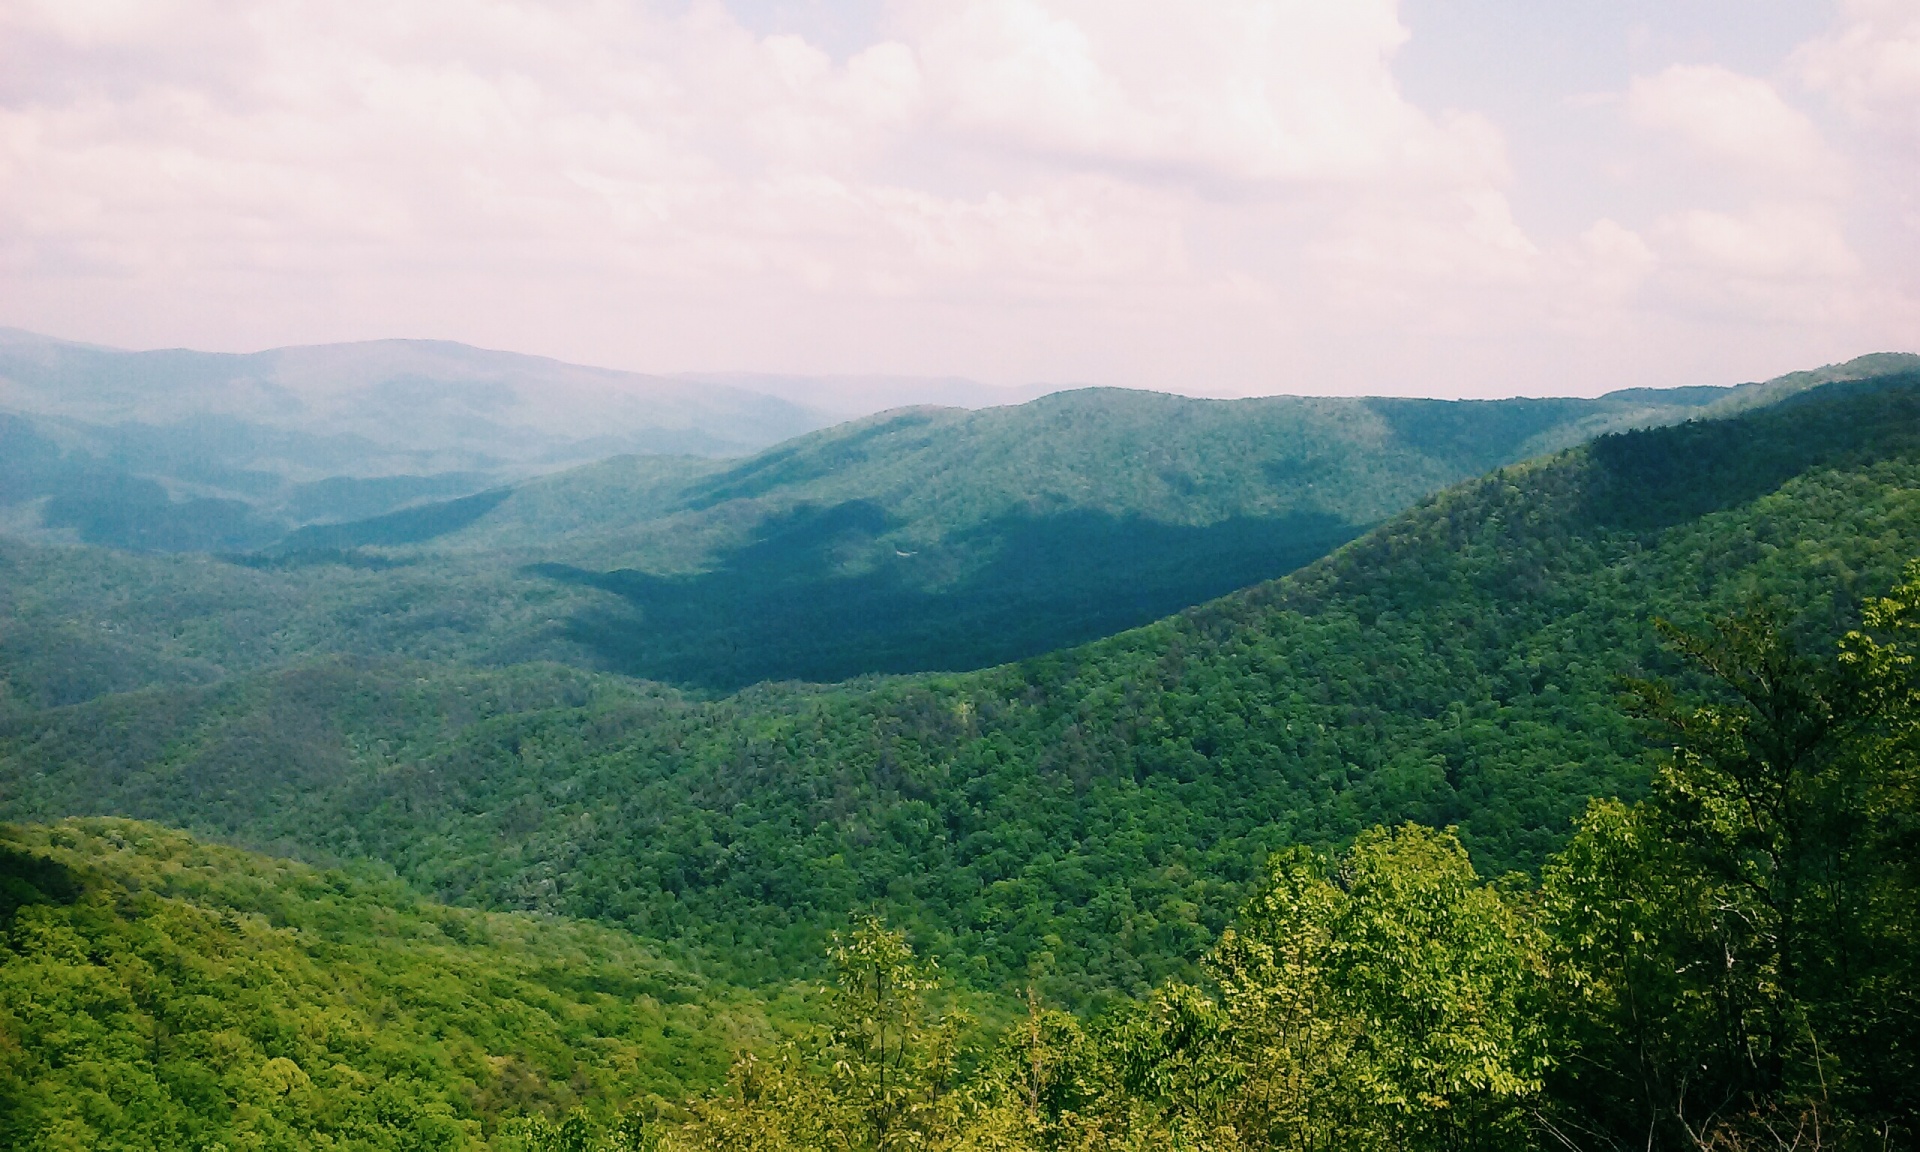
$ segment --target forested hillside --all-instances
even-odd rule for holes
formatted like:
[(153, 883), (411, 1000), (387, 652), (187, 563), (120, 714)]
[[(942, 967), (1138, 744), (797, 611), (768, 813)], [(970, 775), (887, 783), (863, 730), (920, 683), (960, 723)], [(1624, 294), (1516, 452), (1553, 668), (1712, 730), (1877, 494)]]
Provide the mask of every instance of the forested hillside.
[(568, 634), (609, 667), (654, 679), (726, 690), (767, 679), (838, 680), (865, 673), (978, 668), (1094, 639), (1296, 569), (1439, 488), (1499, 465), (1577, 442), (1610, 428), (1668, 423), (1732, 397), (1734, 390), (1696, 389), (1581, 400), (1433, 401), (1283, 397), (1221, 402), (1092, 388), (984, 411), (925, 409), (889, 413), (809, 435), (668, 489), (653, 468), (617, 462), (526, 485), (468, 527), (434, 541), (432, 551), (517, 550), (553, 579), (613, 594), (599, 609), (572, 617)]
[[(858, 421), (738, 461), (636, 455), (509, 485), (498, 471), (326, 478), (290, 484), (244, 429), (62, 425), (0, 420), (0, 518), (28, 539), (0, 542), (4, 699), (44, 706), (144, 684), (200, 683), (322, 654), (498, 665), (540, 658), (724, 691), (765, 679), (837, 680), (866, 673), (973, 669), (1108, 635), (1301, 566), (1446, 483), (1616, 427), (1661, 423), (1757, 394), (1748, 388), (1625, 392), (1604, 399), (1474, 402), (1281, 398), (1229, 402), (1094, 389), (990, 411), (914, 410)], [(171, 403), (185, 404), (228, 376), (293, 371), (272, 357), (202, 365), (188, 356)], [(105, 403), (133, 387), (134, 368), (102, 353), (120, 375), (95, 365)], [(426, 365), (468, 375), (485, 370), (448, 353)], [(121, 551), (47, 544), (61, 535), (123, 546)], [(1764, 386), (1772, 396), (1808, 384), (1790, 379)], [(1829, 377), (1863, 371), (1864, 361), (1827, 370)], [(219, 552), (221, 562), (163, 553)]]
[(594, 608), (598, 594), (491, 564), (399, 565), (342, 556), (326, 564), (242, 566), (202, 556), (145, 556), (95, 548), (44, 547), (0, 539), (0, 713), (78, 703), (104, 694), (172, 684), (211, 684), (230, 676), (332, 655), (350, 659), (416, 659), (461, 667), (545, 660), (587, 662), (585, 654), (560, 633), (568, 615)]
[(1273, 854), (1233, 923), (1206, 953), (1201, 982), (1167, 982), (1088, 1021), (1050, 1009), (1029, 992), (1027, 1018), (1004, 1030), (984, 1060), (956, 1047), (968, 1024), (929, 998), (942, 981), (901, 936), (869, 918), (834, 936), (828, 1029), (805, 1040), (735, 1060), (729, 1089), (691, 1102), (686, 1123), (657, 1123), (640, 1133), (663, 1149), (988, 1149), (1397, 1150), (1880, 1150), (1909, 1147), (1920, 1130), (1920, 1014), (1920, 887), (1913, 852), (1920, 816), (1920, 561), (1887, 596), (1864, 603), (1861, 624), (1833, 643), (1807, 643), (1764, 606), (1719, 615), (1693, 630), (1663, 626), (1666, 642), (1698, 679), (1633, 681), (1630, 708), (1668, 741), (1645, 800), (1592, 802), (1536, 881), (1514, 874), (1489, 883), (1451, 833), (1411, 824), (1368, 829), (1337, 854), (1295, 846)]
[(780, 978), (814, 964), (823, 933), (853, 908), (884, 908), (961, 979), (991, 987), (1032, 978), (1047, 995), (1085, 1005), (1188, 971), (1227, 922), (1270, 851), (1290, 843), (1338, 845), (1369, 825), (1407, 820), (1454, 826), (1484, 872), (1539, 867), (1591, 795), (1638, 795), (1651, 772), (1643, 738), (1616, 706), (1621, 676), (1674, 668), (1655, 635), (1656, 616), (1687, 622), (1755, 600), (1777, 601), (1809, 642), (1830, 640), (1920, 549), (1920, 381), (1891, 377), (1823, 388), (1747, 416), (1617, 436), (1453, 488), (1298, 574), (1083, 648), (969, 675), (905, 677), (824, 689), (765, 687), (709, 702), (563, 671), (444, 672), (409, 664), (328, 662), (196, 687), (147, 690), (9, 720), (0, 741), (0, 792), (10, 819), (115, 811), (322, 856), (379, 858), (424, 889), (460, 903), (566, 912), (681, 941), (742, 977)]
[[(1634, 682), (1634, 710), (1670, 740), (1644, 801), (1595, 800), (1536, 882), (1479, 875), (1453, 833), (1410, 824), (1366, 830), (1336, 854), (1297, 845), (1274, 853), (1191, 982), (1168, 981), (1087, 1019), (1050, 1008), (1029, 984), (1025, 1017), (998, 1026), (967, 1011), (947, 976), (878, 918), (858, 913), (830, 938), (831, 983), (783, 1012), (681, 974), (610, 930), (432, 906), (400, 888), (218, 849), (126, 820), (0, 830), (0, 1127), (10, 1147), (516, 1148), (536, 1152), (884, 1152), (1055, 1152), (1058, 1148), (1442, 1152), (1553, 1149), (1880, 1149), (1906, 1147), (1919, 1130), (1920, 883), (1912, 852), (1920, 818), (1920, 561), (1835, 644), (1807, 643), (1764, 606), (1721, 615), (1694, 630), (1662, 629), (1698, 680)], [(734, 1050), (725, 1085), (716, 1085), (712, 1047), (722, 1035)]]
[(648, 1099), (674, 1101), (718, 1085), (735, 1050), (777, 1039), (775, 1020), (803, 1021), (804, 1000), (772, 1011), (766, 1000), (700, 978), (614, 931), (546, 918), (449, 908), (420, 900), (400, 885), (211, 846), (151, 825), (105, 819), (0, 830), (0, 1145), (10, 1148), (451, 1147), (498, 1138), (512, 1117), (578, 1108), (603, 1120)]

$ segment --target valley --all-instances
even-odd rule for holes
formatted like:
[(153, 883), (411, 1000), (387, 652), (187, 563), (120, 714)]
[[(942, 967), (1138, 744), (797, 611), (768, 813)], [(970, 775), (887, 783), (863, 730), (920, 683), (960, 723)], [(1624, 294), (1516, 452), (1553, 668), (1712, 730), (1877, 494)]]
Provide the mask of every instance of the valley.
[[(0, 348), (0, 377), (14, 374), (14, 403), (65, 390), (44, 414), (1, 415), (0, 502), (15, 529), (0, 538), (12, 619), (0, 647), (45, 652), (56, 634), (70, 668), (17, 659), (2, 697), (71, 703), (90, 693), (89, 653), (108, 651), (159, 681), (195, 682), (319, 653), (503, 664), (544, 658), (713, 692), (770, 680), (838, 681), (862, 675), (976, 669), (1087, 642), (1300, 568), (1443, 486), (1613, 430), (1665, 424), (1905, 363), (1872, 357), (1767, 384), (1569, 400), (1457, 402), (1299, 398), (1215, 402), (1106, 389), (1060, 393), (1011, 408), (898, 410), (812, 433), (741, 460), (660, 454), (618, 457), (570, 469), (507, 457), (545, 434), (494, 401), (493, 444), (458, 472), (397, 472), (362, 433), (384, 421), (379, 383), (284, 402), (279, 431), (265, 399), (212, 441), (202, 425), (167, 423), (237, 379), (287, 391), (338, 360), (340, 371), (440, 371), (441, 399), (399, 415), (392, 428), (440, 427), (450, 411), (542, 372), (591, 376), (588, 369), (404, 344), (248, 358), (119, 353), (18, 340)], [(115, 391), (159, 358), (174, 389), (138, 408)], [(278, 456), (275, 443), (320, 429), (347, 455)], [(123, 421), (79, 436), (68, 412)], [(742, 439), (765, 426), (717, 414)]]
[[(0, 796), (8, 915), (0, 1135), (66, 1122), (133, 1140), (562, 1147), (566, 1131), (625, 1147), (776, 1147), (740, 1132), (795, 1132), (869, 1109), (844, 1023), (868, 964), (928, 991), (896, 1023), (967, 1091), (911, 1122), (933, 1144), (1159, 1146), (1201, 1116), (1244, 1132), (1316, 1132), (1199, 1091), (1195, 1060), (1267, 1068), (1233, 1045), (1278, 1043), (1234, 989), (1312, 978), (1334, 1065), (1301, 1064), (1300, 1099), (1391, 1146), (1447, 1146), (1469, 1114), (1488, 1146), (1532, 1146), (1548, 1117), (1670, 1116), (1673, 1100), (1568, 1071), (1566, 1052), (1608, 1053), (1625, 1026), (1557, 981), (1577, 969), (1605, 988), (1639, 958), (1609, 951), (1583, 919), (1653, 876), (1719, 893), (1718, 864), (1650, 846), (1802, 833), (1697, 806), (1743, 759), (1686, 719), (1732, 707), (1746, 726), (1783, 723), (1741, 676), (1818, 676), (1823, 705), (1806, 778), (1876, 764), (1860, 789), (1805, 793), (1819, 818), (1868, 830), (1847, 860), (1882, 862), (1843, 916), (1886, 987), (1911, 977), (1904, 896), (1910, 760), (1908, 566), (1920, 553), (1920, 369), (1885, 356), (1762, 385), (1572, 401), (1200, 401), (1099, 389), (1061, 393), (1015, 407), (887, 411), (734, 459), (631, 455), (292, 529), (258, 547), (126, 550), (24, 536), (0, 541)], [(1908, 1025), (1866, 1016), (1854, 984), (1813, 974), (1778, 985), (1821, 1034), (1861, 1061)], [(1439, 1112), (1381, 1110), (1348, 1094), (1356, 1061), (1413, 1084), (1450, 1028), (1497, 1070), (1426, 1089)], [(1368, 955), (1488, 999), (1432, 1008), (1418, 1035), (1355, 965)], [(1080, 1104), (1042, 1110), (1020, 1064), (1076, 1069)], [(1862, 1095), (1847, 1114), (1904, 1124), (1872, 1062), (1843, 1067)], [(1672, 1015), (1642, 1041), (1683, 1062), (1712, 1029)], [(1645, 932), (1679, 954), (1716, 935), (1678, 913)], [(371, 1041), (367, 1014), (434, 1041), (409, 1054)], [(1334, 949), (1297, 971), (1233, 942)], [(1405, 931), (1457, 942), (1421, 958), (1388, 953)], [(1786, 922), (1740, 949), (1803, 948), (1819, 950)], [(764, 1088), (741, 1088), (741, 1051), (768, 1061)], [(40, 989), (86, 987), (94, 999), (57, 1009)], [(1796, 1079), (1726, 1089), (1773, 1101)], [(58, 1031), (60, 1012), (94, 1021), (84, 1038)], [(289, 989), (265, 1001), (236, 991), (266, 979)], [(189, 984), (225, 1015), (181, 1008)], [(1786, 1070), (1799, 1041), (1767, 1032)], [(178, 1054), (138, 1052), (169, 1028)]]

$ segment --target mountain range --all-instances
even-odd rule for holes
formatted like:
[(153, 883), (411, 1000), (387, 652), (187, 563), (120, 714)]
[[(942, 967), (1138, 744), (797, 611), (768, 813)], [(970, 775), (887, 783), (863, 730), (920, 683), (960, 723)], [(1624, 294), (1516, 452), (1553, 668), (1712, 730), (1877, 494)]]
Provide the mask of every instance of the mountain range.
[[(37, 414), (0, 418), (0, 513), (21, 543), (5, 546), (14, 619), (0, 646), (25, 654), (10, 681), (13, 697), (74, 702), (133, 667), (187, 683), (316, 651), (509, 662), (535, 656), (715, 691), (771, 680), (833, 681), (866, 674), (978, 668), (1091, 640), (1301, 567), (1447, 484), (1600, 434), (1726, 412), (1902, 362), (1872, 357), (1755, 386), (1619, 392), (1601, 398), (1465, 402), (1287, 397), (1226, 401), (1090, 388), (982, 410), (909, 407), (814, 431), (747, 456), (627, 455), (529, 477), (569, 452), (592, 452), (633, 421), (700, 418), (734, 436), (773, 435), (775, 424), (742, 431), (741, 410), (805, 423), (802, 410), (713, 388), (644, 392), (661, 383), (452, 346), (399, 342), (226, 357), (194, 353), (117, 353), (14, 336), (0, 357), (13, 402), (39, 404)], [(198, 623), (156, 606), (182, 579), (221, 593), (195, 599)], [(427, 457), (380, 456), (383, 435), (472, 470), (430, 472)], [(77, 579), (114, 586), (114, 594), (79, 603), (62, 589)], [(120, 546), (120, 554), (60, 551), (61, 539)], [(419, 467), (421, 472), (321, 475), (329, 468)], [(165, 553), (223, 556), (224, 571)], [(599, 405), (555, 403), (572, 389)], [(537, 408), (545, 426), (515, 422)]]
[[(457, 472), (330, 473), (263, 457), (254, 494), (182, 477), (236, 457), (191, 448), (195, 415), (149, 424), (84, 388), (8, 418), (0, 587), (0, 1017), (0, 1143), (10, 1147), (455, 1147), (588, 1150), (872, 1147), (882, 1129), (917, 1148), (1168, 1147), (1202, 1130), (1220, 1147), (1750, 1147), (1794, 1116), (1849, 1148), (1900, 1144), (1914, 1114), (1914, 798), (1920, 736), (1920, 357), (1880, 355), (1750, 386), (1475, 403), (1284, 397), (1225, 402), (1087, 388), (986, 409), (899, 408), (728, 455), (627, 453), (572, 467), (499, 453)], [(468, 404), (459, 382), (416, 414)], [(265, 444), (264, 417), (231, 443)]]
[(370, 654), (351, 660), (300, 653), (200, 685), (116, 691), (70, 707), (17, 712), (0, 735), (0, 796), (9, 819), (96, 812), (132, 815), (327, 859), (375, 858), (444, 899), (594, 917), (708, 952), (744, 980), (791, 972), (837, 916), (879, 902), (971, 977), (992, 985), (1040, 965), (1054, 994), (1076, 1001), (1136, 990), (1189, 964), (1225, 922), (1265, 852), (1288, 842), (1337, 843), (1372, 822), (1455, 824), (1478, 859), (1494, 869), (1535, 867), (1590, 795), (1634, 795), (1648, 779), (1646, 746), (1612, 705), (1619, 677), (1670, 667), (1652, 624), (1768, 597), (1793, 608), (1808, 635), (1837, 635), (1858, 597), (1884, 589), (1920, 547), (1920, 375), (1910, 372), (1815, 386), (1723, 418), (1614, 434), (1445, 489), (1297, 572), (1092, 644), (966, 675), (922, 675), (831, 687), (763, 686), (716, 700), (552, 664), (456, 668)]
[(1035, 394), (948, 380), (874, 377), (813, 378), (738, 374), (663, 376), (606, 370), (441, 341), (390, 340), (225, 354), (179, 349), (130, 352), (0, 329), (0, 516), (7, 527), (150, 551), (247, 550), (302, 524), (364, 517), (423, 500), (452, 496), (622, 453), (738, 456), (848, 417), (895, 405), (901, 397), (955, 404), (1003, 403)]

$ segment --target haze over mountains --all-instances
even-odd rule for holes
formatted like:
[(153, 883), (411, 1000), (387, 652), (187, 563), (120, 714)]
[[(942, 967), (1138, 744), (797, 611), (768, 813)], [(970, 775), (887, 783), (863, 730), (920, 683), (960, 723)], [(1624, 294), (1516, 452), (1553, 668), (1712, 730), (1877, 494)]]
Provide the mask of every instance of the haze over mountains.
[[(163, 549), (49, 541), (63, 489), (22, 497), (31, 483), (104, 466), (78, 446), (7, 457), (21, 534), (0, 540), (0, 819), (0, 883), (0, 1138), (36, 1148), (56, 1129), (165, 1145), (324, 1135), (346, 1145), (538, 1146), (539, 1116), (675, 1142), (679, 1122), (764, 1098), (717, 1092), (729, 1046), (765, 1053), (837, 1002), (812, 1000), (823, 948), (854, 916), (884, 915), (991, 1021), (1010, 1016), (1019, 989), (1071, 1010), (1045, 1026), (1088, 1045), (1139, 1032), (1185, 1061), (1163, 1006), (1208, 995), (1229, 924), (1253, 932), (1293, 849), (1362, 852), (1319, 864), (1328, 900), (1362, 899), (1354, 867), (1405, 868), (1413, 940), (1517, 924), (1544, 907), (1557, 949), (1595, 938), (1563, 909), (1657, 906), (1646, 893), (1569, 905), (1562, 885), (1613, 812), (1593, 799), (1661, 797), (1660, 756), (1618, 701), (1623, 678), (1658, 676), (1682, 693), (1711, 693), (1657, 629), (1764, 605), (1800, 653), (1825, 653), (1920, 552), (1920, 356), (1877, 356), (1745, 387), (1470, 403), (1285, 397), (1223, 402), (1090, 388), (991, 409), (907, 408), (821, 428), (745, 456), (631, 455), (503, 481), (445, 499), (416, 491), (375, 516), (294, 523), (239, 500), (272, 531), (242, 549), (183, 535)], [(1624, 1023), (1576, 1035), (1544, 945), (1516, 927), (1495, 933), (1553, 1008), (1529, 1023), (1556, 1061), (1632, 1039)], [(1598, 1087), (1516, 1079), (1520, 1105), (1606, 1124), (1622, 1106)], [(1190, 1106), (1126, 1079), (1102, 1105), (1142, 1120)], [(1823, 1038), (1853, 1062), (1888, 1049), (1897, 1020)], [(1905, 828), (1900, 743), (1870, 752), (1893, 773), (1874, 810)], [(336, 867), (331, 873), (202, 844), (214, 838)], [(39, 413), (15, 445), (48, 430), (117, 428)], [(1652, 1038), (1693, 1069), (1702, 1051), (1689, 1033)], [(1477, 869), (1513, 876), (1449, 912)], [(1875, 939), (1900, 940), (1913, 903), (1900, 895)], [(163, 487), (163, 507), (191, 524), (204, 508)], [(1875, 944), (1875, 972), (1903, 971), (1900, 948)], [(1433, 975), (1392, 993), (1418, 998), (1446, 981)], [(1410, 820), (1455, 831), (1379, 833)], [(1907, 881), (1873, 863), (1875, 890)], [(793, 1076), (819, 1062), (787, 1049)]]
[[(1016, 394), (964, 382), (881, 378), (667, 377), (613, 371), (435, 341), (399, 340), (276, 349), (244, 355), (172, 350), (129, 352), (0, 329), (0, 437), (5, 437), (3, 506), (62, 493), (62, 500), (37, 522), (86, 540), (153, 550), (246, 550), (302, 523), (355, 518), (424, 499), (453, 495), (621, 453), (739, 456), (831, 422), (911, 401), (968, 404), (1007, 402)], [(15, 510), (9, 521), (16, 529), (35, 525), (36, 516)]]
[(279, 432), (294, 443), (261, 445), (254, 466), (265, 469), (366, 475), (482, 468), (540, 467), (634, 451), (714, 455), (741, 454), (821, 425), (824, 417), (798, 404), (743, 389), (586, 367), (440, 341), (392, 340), (275, 349), (251, 354), (205, 353), (182, 349), (134, 352), (64, 342), (8, 329), (0, 338), (0, 404), (18, 410), (101, 425), (175, 426), (196, 421), (224, 420), (256, 433)]
[[(280, 349), (240, 356), (177, 350), (128, 352), (5, 330), (0, 342), (0, 528), (150, 551), (251, 551), (304, 524), (349, 521), (420, 503), (472, 493), (619, 454), (736, 458), (835, 422), (901, 406), (991, 407), (1032, 400), (1046, 388), (991, 388), (956, 379), (789, 377), (734, 373), (680, 377), (642, 376), (441, 342), (400, 340)], [(1553, 408), (1575, 438), (1617, 424), (1665, 420), (1718, 394), (1681, 389), (1654, 396), (1622, 395)], [(1451, 452), (1478, 436), (1471, 417), (1451, 434), (1463, 437)]]
[[(1590, 795), (1638, 792), (1648, 768), (1635, 731), (1613, 708), (1617, 676), (1667, 666), (1650, 621), (1736, 606), (1762, 590), (1800, 606), (1809, 634), (1829, 636), (1847, 620), (1847, 596), (1887, 586), (1920, 547), (1920, 373), (1814, 387), (1737, 416), (1609, 437), (1447, 489), (1303, 571), (1091, 645), (969, 675), (912, 677), (837, 688), (762, 688), (709, 703), (617, 678), (529, 663), (495, 669), (385, 657), (343, 662), (275, 640), (247, 675), (211, 671), (209, 684), (106, 694), (78, 707), (17, 712), (0, 747), (0, 794), (11, 819), (90, 813), (132, 815), (342, 859), (371, 855), (446, 898), (610, 919), (643, 934), (706, 942), (757, 979), (787, 970), (846, 909), (877, 899), (959, 967), (992, 982), (1013, 977), (1038, 950), (1051, 951), (1056, 995), (1083, 997), (1136, 989), (1189, 963), (1229, 916), (1263, 853), (1290, 841), (1338, 842), (1371, 822), (1454, 824), (1492, 868), (1536, 866)], [(177, 618), (158, 627), (211, 652), (221, 604), (213, 625)], [(453, 569), (389, 593), (409, 600), (458, 587)], [(196, 567), (165, 596), (180, 601)]]
[[(920, 407), (861, 418), (734, 459), (692, 453), (750, 444), (823, 418), (777, 398), (423, 342), (393, 342), (239, 355), (113, 352), (16, 335), (0, 349), (0, 377), (20, 415), (1, 417), (0, 508), (10, 530), (28, 540), (75, 540), (144, 552), (209, 552), (252, 566), (190, 578), (218, 588), (219, 639), (183, 660), (141, 645), (139, 620), (76, 635), (70, 620), (98, 614), (56, 589), (81, 567), (122, 590), (114, 616), (180, 579), (180, 564), (118, 557), (18, 559), (10, 598), (17, 614), (0, 645), (101, 655), (12, 680), (28, 699), (75, 701), (118, 679), (80, 671), (132, 662), (195, 680), (291, 651), (450, 653), (492, 662), (540, 656), (692, 686), (732, 689), (764, 679), (836, 680), (863, 674), (980, 667), (1099, 637), (1299, 567), (1450, 482), (1613, 430), (1670, 423), (1905, 363), (1875, 356), (1759, 386), (1618, 392), (1598, 399), (1443, 401), (1282, 397), (1227, 402), (1093, 388), (983, 410)], [(648, 442), (676, 448), (554, 471), (571, 456)], [(262, 650), (259, 622), (280, 615), (280, 640)]]

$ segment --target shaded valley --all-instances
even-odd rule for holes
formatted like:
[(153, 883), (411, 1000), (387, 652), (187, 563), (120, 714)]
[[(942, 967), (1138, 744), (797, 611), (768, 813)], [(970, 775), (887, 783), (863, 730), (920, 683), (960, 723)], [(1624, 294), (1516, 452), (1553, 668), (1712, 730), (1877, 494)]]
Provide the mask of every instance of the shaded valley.
[[(990, 521), (909, 553), (887, 547), (857, 575), (838, 571), (846, 553), (873, 550), (873, 541), (891, 526), (885, 511), (863, 501), (821, 509), (803, 508), (759, 524), (754, 541), (721, 557), (714, 571), (668, 578), (630, 569), (599, 573), (557, 564), (535, 565), (535, 573), (612, 592), (631, 610), (587, 609), (569, 623), (569, 637), (610, 666), (645, 678), (730, 691), (763, 680), (839, 681), (863, 675), (984, 667), (1090, 641), (1305, 565), (1358, 534), (1360, 527), (1323, 515), (1230, 519), (1203, 526), (1173, 525), (1088, 511)], [(963, 572), (931, 589), (921, 574), (927, 569)], [(967, 563), (976, 548), (991, 557), (982, 564)]]

